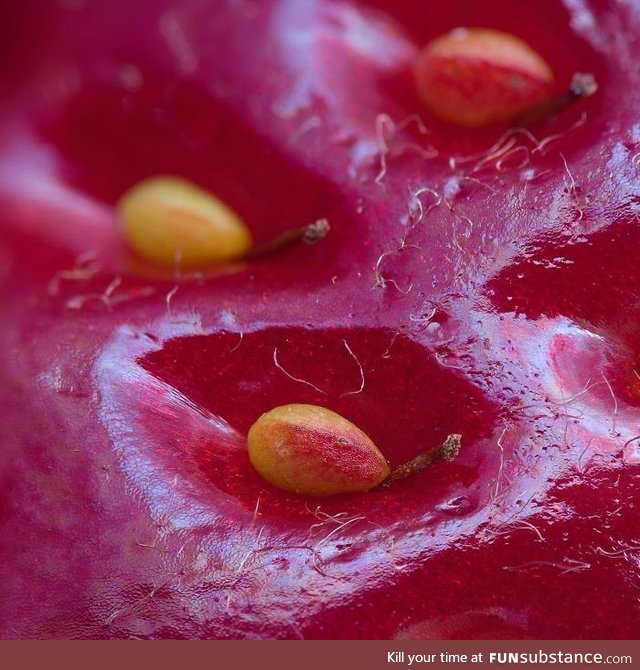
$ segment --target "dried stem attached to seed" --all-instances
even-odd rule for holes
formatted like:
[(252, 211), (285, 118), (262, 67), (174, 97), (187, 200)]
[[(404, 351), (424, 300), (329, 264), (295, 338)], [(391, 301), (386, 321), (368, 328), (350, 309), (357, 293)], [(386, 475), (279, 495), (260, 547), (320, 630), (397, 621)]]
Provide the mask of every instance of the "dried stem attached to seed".
[(262, 255), (276, 251), (285, 246), (291, 243), (299, 240), (308, 245), (314, 245), (320, 242), (326, 237), (330, 230), (330, 225), (327, 219), (322, 218), (308, 225), (287, 230), (281, 233), (271, 240), (261, 245), (254, 248), (249, 255), (253, 257)]
[(452, 461), (458, 456), (461, 445), (461, 434), (452, 434), (447, 436), (443, 444), (430, 449), (420, 454), (407, 463), (400, 466), (392, 472), (382, 485), (386, 486), (390, 486), (397, 482), (421, 471), (428, 466), (440, 460)]
[(540, 105), (526, 113), (518, 119), (517, 123), (521, 125), (528, 125), (542, 120), (547, 117), (564, 109), (580, 99), (592, 96), (598, 91), (598, 84), (593, 74), (587, 73), (575, 73), (572, 78), (569, 88), (564, 94)]

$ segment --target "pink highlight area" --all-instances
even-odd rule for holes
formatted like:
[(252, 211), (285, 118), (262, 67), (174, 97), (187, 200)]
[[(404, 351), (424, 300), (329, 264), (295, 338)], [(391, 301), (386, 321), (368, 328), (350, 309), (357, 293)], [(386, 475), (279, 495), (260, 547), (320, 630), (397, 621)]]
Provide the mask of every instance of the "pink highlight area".
[(91, 254), (105, 263), (112, 263), (122, 252), (121, 234), (112, 208), (65, 183), (56, 162), (57, 154), (41, 143), (20, 124), (3, 128), (0, 137), (0, 198), (2, 202), (4, 225), (11, 230), (46, 242), (75, 256)]

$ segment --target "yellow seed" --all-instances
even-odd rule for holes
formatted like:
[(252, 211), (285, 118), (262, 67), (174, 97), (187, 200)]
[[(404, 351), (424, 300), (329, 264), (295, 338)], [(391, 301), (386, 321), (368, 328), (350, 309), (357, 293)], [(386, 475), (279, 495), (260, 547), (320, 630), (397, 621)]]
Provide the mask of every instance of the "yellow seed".
[(178, 263), (185, 267), (202, 267), (232, 260), (245, 255), (252, 246), (251, 235), (246, 225), (235, 212), (213, 195), (185, 180), (175, 177), (166, 176), (147, 179), (132, 188), (119, 200), (117, 208), (122, 221), (125, 237), (130, 248), (140, 256), (156, 264), (173, 267)]
[(278, 488), (301, 494), (320, 496), (366, 491), (382, 483), (390, 474), (389, 467), (383, 455), (367, 435), (355, 425), (335, 412), (319, 406), (300, 404), (292, 404), (275, 408), (264, 414), (253, 424), (248, 435), (249, 458), (253, 466), (265, 479)]
[(546, 61), (526, 43), (514, 35), (484, 28), (458, 28), (432, 41), (425, 47), (416, 61), (415, 73), (418, 92), (424, 103), (433, 114), (448, 122), (470, 127), (509, 122), (551, 100), (554, 88), (554, 75)]

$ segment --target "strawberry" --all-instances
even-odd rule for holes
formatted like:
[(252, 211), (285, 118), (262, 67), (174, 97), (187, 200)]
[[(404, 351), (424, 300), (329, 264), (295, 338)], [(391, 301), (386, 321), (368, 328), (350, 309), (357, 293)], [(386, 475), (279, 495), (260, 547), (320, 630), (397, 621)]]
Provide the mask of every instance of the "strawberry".
[[(637, 264), (640, 145), (637, 54), (640, 3), (472, 2), (269, 0), (216, 3), (199, 0), (94, 3), (27, 0), (0, 8), (2, 58), (0, 128), (1, 430), (0, 559), (4, 572), (0, 633), (5, 638), (636, 638), (639, 536), (635, 489), (640, 460), (637, 304), (640, 286)], [(394, 471), (456, 434), (461, 450), (388, 485), (320, 497), (276, 487), (254, 470), (246, 435), (263, 413), (291, 404), (320, 406), (358, 427)], [(460, 27), (487, 29), (515, 37), (545, 61), (554, 80), (540, 97), (474, 128), (440, 116), (419, 86), (420, 58), (434, 41)], [(142, 183), (165, 175), (196, 190), (198, 202), (216, 203), (250, 234), (232, 254), (192, 266), (178, 255), (136, 254), (123, 216), (122, 199)], [(564, 105), (577, 76), (594, 95)]]

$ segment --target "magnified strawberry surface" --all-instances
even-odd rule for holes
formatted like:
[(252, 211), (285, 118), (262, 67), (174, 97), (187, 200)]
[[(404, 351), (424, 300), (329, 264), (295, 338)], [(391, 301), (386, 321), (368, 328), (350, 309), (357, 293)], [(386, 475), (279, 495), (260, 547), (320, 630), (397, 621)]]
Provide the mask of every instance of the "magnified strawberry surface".
[[(0, 411), (0, 564), (3, 568), (0, 633), (3, 637), (146, 638), (637, 638), (640, 543), (636, 497), (640, 459), (640, 275), (638, 268), (640, 193), (639, 3), (551, 1), (343, 2), (324, 0), (92, 2), (32, 0), (1, 5), (0, 112)], [(599, 91), (521, 125), (458, 126), (431, 115), (415, 85), (415, 63), (427, 43), (459, 27), (484, 28), (515, 36), (548, 63), (560, 98), (577, 72), (593, 74)], [(392, 469), (460, 433), (460, 452), (390, 486), (320, 498), (282, 491), (261, 478), (248, 460), (247, 431), (264, 412), (288, 404), (316, 405), (337, 413), (371, 438)], [(184, 180), (219, 200), (245, 223), (259, 252), (208, 267), (157, 266), (129, 250), (116, 204), (134, 186), (162, 175)], [(328, 234), (316, 244), (270, 242), (320, 220)]]

